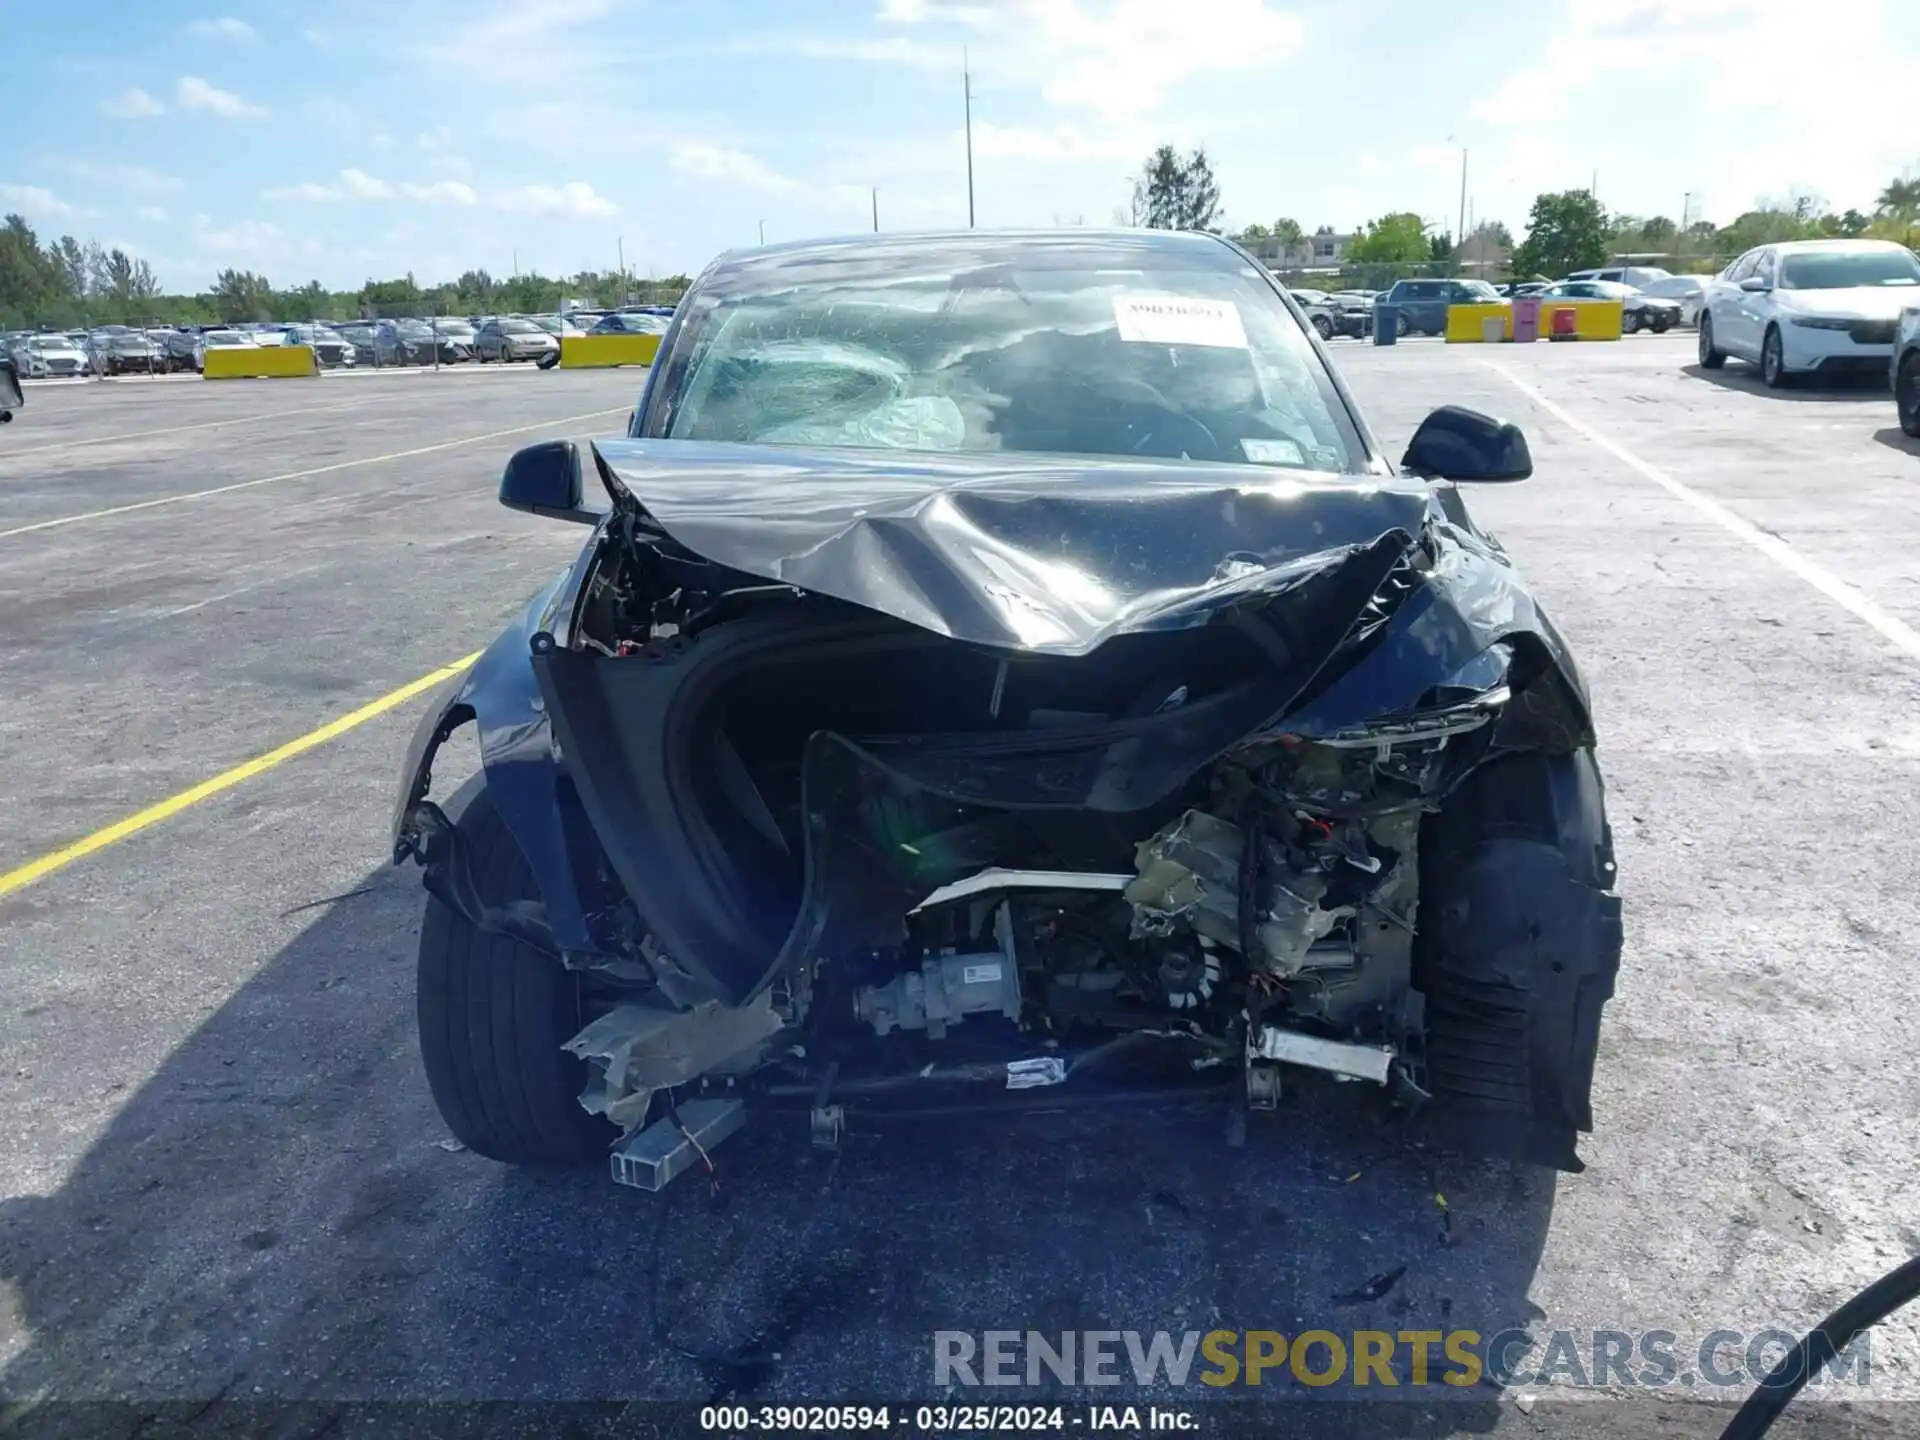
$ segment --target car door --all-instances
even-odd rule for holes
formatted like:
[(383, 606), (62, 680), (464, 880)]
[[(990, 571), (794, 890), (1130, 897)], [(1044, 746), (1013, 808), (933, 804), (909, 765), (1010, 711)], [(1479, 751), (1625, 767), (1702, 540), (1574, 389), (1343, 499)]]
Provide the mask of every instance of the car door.
[(1772, 320), (1775, 308), (1774, 288), (1778, 282), (1779, 251), (1770, 249), (1761, 252), (1751, 275), (1766, 288), (1755, 290), (1740, 289), (1740, 324), (1744, 347), (1741, 353), (1748, 358), (1758, 361), (1767, 327)]
[(1741, 281), (1752, 273), (1760, 258), (1760, 251), (1756, 249), (1744, 253), (1725, 269), (1707, 288), (1702, 299), (1702, 313), (1710, 319), (1714, 346), (1718, 349), (1733, 354), (1745, 353), (1741, 350), (1741, 306), (1745, 296), (1738, 288)]

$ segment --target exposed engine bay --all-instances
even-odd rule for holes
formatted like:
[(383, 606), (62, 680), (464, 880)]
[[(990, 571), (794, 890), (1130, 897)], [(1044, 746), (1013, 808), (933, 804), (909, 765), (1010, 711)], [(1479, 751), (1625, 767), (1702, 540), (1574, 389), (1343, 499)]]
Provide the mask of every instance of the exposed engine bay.
[[(762, 508), (713, 490), (745, 467), (746, 448), (682, 446), (639, 504), (596, 454), (617, 507), (566, 582), (530, 607), (523, 632), (538, 690), (481, 722), (489, 792), (531, 860), (543, 903), (489, 901), (462, 858), (454, 827), (424, 797), (431, 751), (486, 698), (469, 683), (417, 735), (395, 849), (424, 859), (433, 895), (480, 928), (514, 935), (579, 976), (586, 1022), (564, 1047), (584, 1065), (583, 1109), (619, 1128), (615, 1176), (655, 1189), (723, 1136), (745, 1096), (804, 1111), (821, 1143), (834, 1143), (848, 1112), (960, 1088), (1066, 1096), (1121, 1073), (1218, 1092), (1230, 1107), (1228, 1135), (1310, 1073), (1372, 1087), (1396, 1106), (1458, 1114), (1470, 1147), (1577, 1170), (1600, 1016), (1620, 954), (1618, 898), (1583, 692), (1558, 639), (1493, 546), (1420, 488), (1285, 487), (1291, 510), (1182, 472), (1153, 471), (1136, 484), (1112, 466), (1063, 486), (1038, 462), (923, 500), (897, 464), (858, 484), (851, 520), (803, 488), (809, 454), (751, 452)], [(1074, 566), (1018, 548), (1038, 516), (1055, 536), (1101, 546)]]

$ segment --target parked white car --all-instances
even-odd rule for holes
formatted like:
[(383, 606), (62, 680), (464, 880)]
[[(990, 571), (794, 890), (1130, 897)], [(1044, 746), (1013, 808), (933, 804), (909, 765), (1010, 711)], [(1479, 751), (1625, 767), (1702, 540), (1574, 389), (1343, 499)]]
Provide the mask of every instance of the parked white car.
[(1766, 386), (1777, 389), (1797, 375), (1867, 370), (1884, 373), (1891, 360), (1896, 326), (1901, 310), (1920, 297), (1920, 258), (1903, 246), (1889, 241), (1838, 239), (1778, 243), (1757, 247), (1737, 258), (1704, 291), (1698, 334), (1698, 361), (1703, 368), (1718, 369), (1730, 355), (1756, 365)]
[(1715, 277), (1708, 275), (1685, 274), (1668, 276), (1639, 286), (1640, 293), (1651, 297), (1676, 301), (1680, 306), (1680, 323), (1686, 327), (1697, 324), (1701, 303), (1706, 287)]

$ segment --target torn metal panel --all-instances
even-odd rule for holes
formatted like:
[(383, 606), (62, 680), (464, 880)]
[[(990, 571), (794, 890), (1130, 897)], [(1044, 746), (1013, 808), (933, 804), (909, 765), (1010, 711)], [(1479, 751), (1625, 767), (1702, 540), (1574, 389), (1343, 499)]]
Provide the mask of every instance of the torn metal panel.
[(644, 1120), (654, 1091), (686, 1083), (706, 1073), (745, 1068), (758, 1061), (765, 1043), (783, 1024), (768, 993), (740, 1009), (711, 1002), (689, 1011), (669, 1011), (635, 1003), (620, 1005), (587, 1026), (564, 1045), (565, 1050), (587, 1061), (593, 1074), (579, 1101), (589, 1113), (600, 1114), (629, 1132)]

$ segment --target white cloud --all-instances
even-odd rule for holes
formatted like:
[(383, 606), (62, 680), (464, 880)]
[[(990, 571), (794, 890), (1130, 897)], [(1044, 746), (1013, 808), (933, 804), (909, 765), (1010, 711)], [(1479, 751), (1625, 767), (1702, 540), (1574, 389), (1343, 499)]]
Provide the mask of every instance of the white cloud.
[(180, 179), (141, 166), (76, 159), (52, 161), (63, 170), (81, 179), (138, 193), (149, 194), (176, 193), (185, 187)]
[(1136, 161), (1143, 148), (1139, 137), (1110, 127), (1097, 127), (1089, 131), (1069, 124), (1045, 129), (1003, 126), (982, 120), (973, 126), (973, 145), (975, 157), (1047, 162)]
[(101, 110), (110, 117), (122, 119), (136, 119), (156, 117), (165, 113), (165, 107), (146, 91), (138, 87), (131, 87), (112, 99), (102, 102)]
[[(1654, 112), (1671, 135), (1737, 135), (1737, 141), (1699, 152), (1699, 163), (1711, 155), (1711, 169), (1697, 176), (1685, 173), (1685, 145), (1657, 169), (1685, 188), (1688, 181), (1711, 180), (1723, 219), (1751, 206), (1760, 193), (1783, 193), (1796, 182), (1809, 182), (1836, 208), (1870, 204), (1873, 195), (1910, 155), (1911, 60), (1890, 23), (1893, 7), (1882, 0), (1826, 0), (1813, 24), (1805, 0), (1563, 0), (1556, 33), (1471, 104), (1469, 112), (1519, 144), (1510, 174), (1540, 173), (1540, 142), (1558, 133), (1563, 151), (1599, 165), (1602, 201), (1608, 204), (1608, 163), (1594, 152), (1619, 123)], [(1631, 175), (1615, 167), (1615, 194), (1672, 212), (1679, 195), (1654, 200), (1634, 194), (1649, 167), (1636, 165)], [(1843, 76), (1847, 102), (1836, 106), (1832, 86), (1810, 78)], [(1577, 57), (1577, 63), (1555, 69), (1544, 58), (1559, 55)], [(1558, 184), (1585, 183), (1585, 173), (1555, 176)]]
[(384, 202), (401, 200), (432, 204), (474, 205), (479, 197), (472, 187), (462, 182), (449, 180), (429, 182), (389, 182), (356, 168), (340, 170), (331, 184), (309, 182), (270, 188), (262, 192), (262, 198), (271, 201), (338, 202)]
[(196, 217), (202, 224), (194, 237), (203, 248), (227, 254), (255, 254), (278, 249), (285, 233), (271, 222), (247, 219), (219, 228), (212, 227), (205, 216)]
[(65, 201), (45, 187), (0, 183), (0, 205), (27, 218), (60, 219), (78, 217), (95, 213)]
[(422, 132), (416, 136), (416, 143), (420, 149), (431, 152), (446, 150), (453, 144), (454, 135), (450, 126), (441, 124), (428, 131)]
[(249, 101), (235, 93), (217, 88), (201, 77), (184, 75), (178, 82), (176, 98), (182, 109), (205, 112), (228, 118), (255, 118), (265, 116), (268, 112), (266, 108)]
[(188, 33), (198, 38), (249, 41), (257, 38), (257, 32), (245, 21), (230, 16), (213, 19), (204, 19), (193, 22), (187, 27)]
[(136, 213), (137, 217), (143, 220), (156, 223), (165, 222), (168, 218), (167, 212), (161, 207), (153, 205), (144, 205), (137, 208)]
[(464, 205), (477, 204), (478, 196), (472, 187), (460, 181), (445, 180), (426, 183), (404, 183), (401, 187), (402, 197), (429, 203), (452, 203)]
[[(502, 209), (537, 215), (553, 215), (584, 219), (609, 217), (617, 213), (617, 207), (605, 197), (600, 195), (584, 182), (572, 181), (557, 186), (531, 185), (504, 192), (495, 198)], [(471, 195), (472, 191), (463, 185), (458, 187)], [(441, 182), (448, 187), (457, 182)]]
[(1264, 0), (1027, 0), (995, 5), (941, 5), (922, 0), (888, 0), (881, 8), (881, 20), (910, 25), (958, 24), (977, 37), (974, 77), (1035, 87), (1048, 103), (1111, 118), (1148, 115), (1160, 110), (1175, 88), (1208, 73), (1267, 70), (1290, 59), (1305, 42), (1305, 26), (1297, 15), (1273, 8)]
[(784, 191), (793, 189), (796, 183), (746, 151), (699, 141), (680, 141), (669, 150), (669, 162), (677, 171), (705, 179), (727, 182), (767, 191)]

